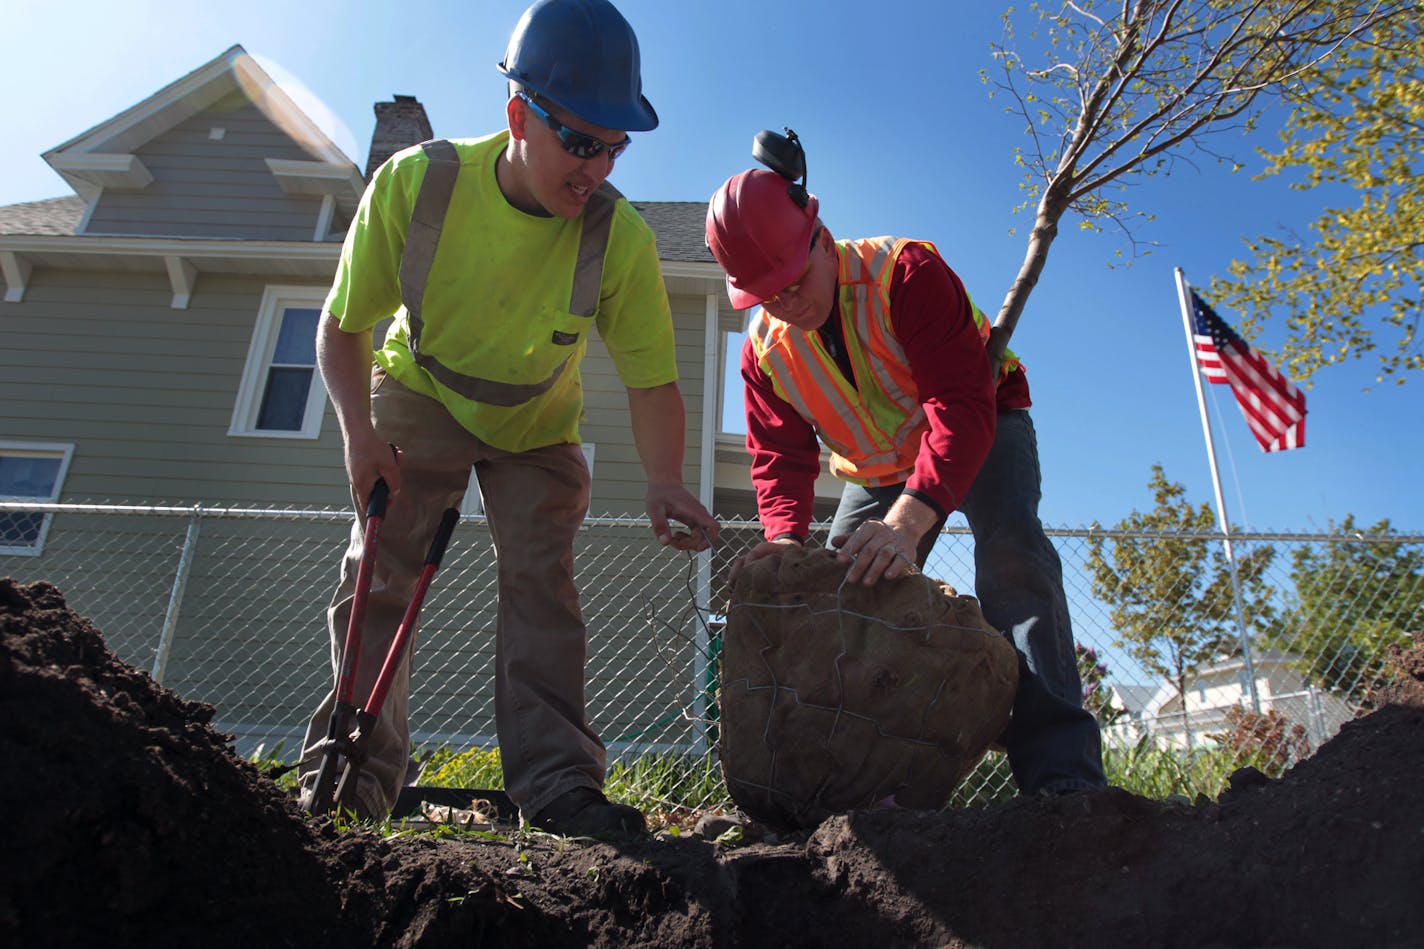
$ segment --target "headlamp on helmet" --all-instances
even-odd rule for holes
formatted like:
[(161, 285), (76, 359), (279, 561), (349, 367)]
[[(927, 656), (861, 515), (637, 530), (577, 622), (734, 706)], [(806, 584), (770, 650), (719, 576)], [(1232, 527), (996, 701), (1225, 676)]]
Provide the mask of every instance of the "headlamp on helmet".
[(734, 308), (747, 309), (771, 298), (795, 280), (805, 266), (810, 242), (818, 219), (819, 199), (806, 190), (806, 163), (804, 150), (796, 133), (787, 127), (784, 136), (766, 129), (754, 136), (753, 157), (771, 170), (750, 169), (728, 179), (710, 200), (704, 232), (707, 246), (727, 274), (728, 296)]

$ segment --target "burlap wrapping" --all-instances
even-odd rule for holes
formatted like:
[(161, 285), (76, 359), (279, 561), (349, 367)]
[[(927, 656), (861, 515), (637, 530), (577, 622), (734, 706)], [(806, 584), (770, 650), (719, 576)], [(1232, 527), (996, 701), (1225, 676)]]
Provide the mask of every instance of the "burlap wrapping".
[(984, 620), (976, 598), (959, 595), (948, 585), (917, 573), (868, 588), (844, 583), (846, 569), (829, 550), (789, 548), (783, 555), (760, 559), (743, 569), (732, 592), (721, 655), (719, 749), (724, 776), (733, 800), (752, 817), (779, 826), (812, 827), (833, 813), (878, 806), (938, 809), (1007, 726), (1019, 673), (1014, 648)]

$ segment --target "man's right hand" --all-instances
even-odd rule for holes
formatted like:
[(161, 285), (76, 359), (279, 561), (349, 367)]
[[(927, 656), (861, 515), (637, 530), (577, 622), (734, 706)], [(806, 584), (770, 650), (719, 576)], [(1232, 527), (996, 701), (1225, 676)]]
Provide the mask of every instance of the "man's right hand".
[(345, 462), (350, 483), (356, 499), (363, 504), (370, 495), (378, 478), (385, 481), (392, 499), (400, 490), (400, 466), (401, 453), (398, 448), (379, 438), (373, 428), (368, 427), (365, 432), (348, 434), (345, 447)]
[(770, 556), (779, 556), (789, 547), (798, 547), (803, 546), (793, 538), (787, 537), (772, 541), (763, 541), (751, 550), (733, 562), (729, 575), (728, 585), (735, 585), (737, 578), (745, 567), (755, 561)]

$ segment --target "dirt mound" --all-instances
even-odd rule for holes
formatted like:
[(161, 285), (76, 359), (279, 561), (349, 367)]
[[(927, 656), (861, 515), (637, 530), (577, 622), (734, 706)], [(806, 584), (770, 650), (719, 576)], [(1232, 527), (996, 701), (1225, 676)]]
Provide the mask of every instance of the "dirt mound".
[[(692, 839), (652, 839), (618, 848), (520, 836), (510, 840), (383, 838), (310, 819), (211, 729), (212, 708), (182, 700), (108, 653), (98, 629), (68, 610), (54, 586), (0, 581), (0, 799), (12, 821), (0, 844), (0, 944), (30, 947), (196, 945), (207, 946), (844, 946), (1424, 946), (1424, 905), (1416, 898), (1424, 868), (1424, 820), (1416, 803), (1424, 766), (1424, 706), (1396, 704), (1347, 725), (1338, 737), (1276, 782), (1243, 770), (1220, 801), (1193, 808), (1153, 802), (1115, 789), (955, 812), (861, 811), (834, 818), (792, 842), (727, 850)], [(1399, 657), (1418, 685), (1424, 642)]]
[[(0, 839), (0, 944), (20, 946), (183, 945), (359, 946), (387, 928), (383, 918), (407, 909), (419, 916), (442, 910), (418, 897), (421, 882), (396, 858), (399, 851), (370, 838), (338, 836), (327, 822), (310, 822), (287, 796), (229, 748), (226, 737), (209, 727), (214, 708), (182, 700), (111, 654), (93, 624), (69, 611), (59, 590), (43, 582), (24, 587), (0, 578), (0, 756), (7, 778), (0, 785), (0, 809), (12, 822)], [(364, 890), (377, 883), (402, 895), (363, 900)]]

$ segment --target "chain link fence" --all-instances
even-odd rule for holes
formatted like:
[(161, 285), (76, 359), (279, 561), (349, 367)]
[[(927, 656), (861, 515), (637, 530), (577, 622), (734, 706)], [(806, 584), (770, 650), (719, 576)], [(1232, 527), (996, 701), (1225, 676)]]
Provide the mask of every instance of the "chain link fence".
[[(1308, 754), (1371, 704), (1389, 674), (1389, 648), (1424, 627), (1424, 535), (1232, 533), (1230, 561), (1219, 534), (1050, 529), (1061, 558), (1087, 704), (1101, 720), (1110, 782), (1147, 795), (1195, 788), (1212, 795), (1242, 763), (1279, 770)], [(216, 727), (233, 735), (239, 754), (259, 749), (294, 761), (307, 717), (333, 679), (325, 613), (352, 521), (346, 509), (283, 510), (195, 505), (101, 505), (0, 502), (0, 574), (24, 583), (46, 580), (59, 588), (73, 610), (92, 619), (114, 652), (182, 697), (214, 705)], [(589, 517), (576, 544), (577, 579), (589, 632), (587, 709), (617, 768), (636, 768), (651, 760), (673, 765), (684, 805), (712, 808), (729, 804), (716, 770), (717, 661), (728, 567), (761, 538), (756, 523), (728, 521), (716, 549), (698, 556), (661, 548), (641, 518)], [(493, 674), (496, 568), (489, 531), (482, 516), (462, 519), (421, 614), (411, 715), (416, 751), (495, 749)], [(925, 572), (973, 593), (973, 541), (966, 527), (949, 527), (938, 541)], [(952, 803), (980, 804), (1015, 793), (1005, 761), (992, 751)]]

